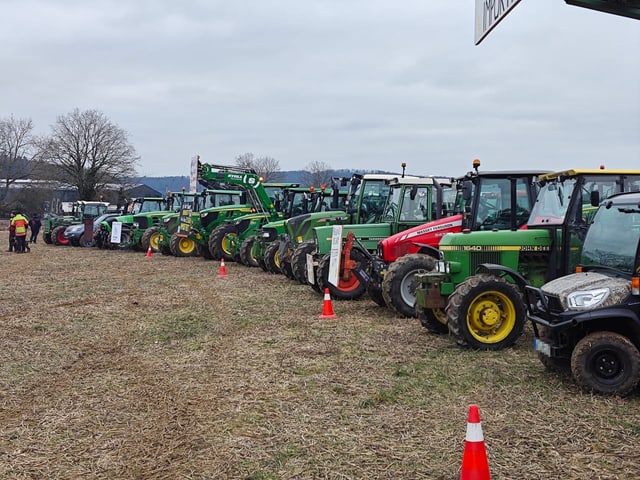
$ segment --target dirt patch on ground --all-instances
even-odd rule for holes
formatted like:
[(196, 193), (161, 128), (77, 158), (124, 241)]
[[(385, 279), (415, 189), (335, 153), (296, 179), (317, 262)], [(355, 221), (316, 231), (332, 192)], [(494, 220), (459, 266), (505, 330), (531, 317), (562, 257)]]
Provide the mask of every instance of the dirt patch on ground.
[[(227, 262), (227, 278), (218, 278), (219, 263), (198, 258), (178, 258), (156, 255), (36, 244), (30, 254), (0, 253), (5, 274), (0, 287), (0, 478), (315, 479), (453, 479), (459, 476), (468, 405), (479, 403), (492, 477), (506, 479), (614, 479), (639, 477), (640, 469), (636, 448), (640, 439), (639, 394), (625, 399), (597, 397), (582, 393), (569, 380), (545, 372), (530, 347), (530, 332), (511, 350), (490, 353), (462, 350), (447, 336), (429, 335), (416, 320), (399, 319), (368, 300), (332, 303), (338, 319), (320, 319), (322, 296), (285, 278)], [(7, 232), (0, 232), (0, 241), (7, 245)]]

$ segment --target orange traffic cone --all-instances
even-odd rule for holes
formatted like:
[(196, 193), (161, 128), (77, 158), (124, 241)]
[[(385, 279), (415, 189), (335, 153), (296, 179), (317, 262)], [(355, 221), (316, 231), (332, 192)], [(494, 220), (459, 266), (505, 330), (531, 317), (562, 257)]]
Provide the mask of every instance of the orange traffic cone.
[(151, 246), (149, 246), (147, 251), (146, 256), (148, 258), (152, 257), (152, 250)]
[(221, 259), (220, 269), (219, 270), (218, 277), (226, 277), (227, 275), (224, 259)]
[(336, 318), (332, 306), (329, 288), (325, 288), (324, 297), (323, 307), (323, 311), (320, 318)]
[(490, 480), (490, 474), (480, 419), (479, 410), (477, 405), (470, 405), (468, 415), (468, 419), (460, 480)]

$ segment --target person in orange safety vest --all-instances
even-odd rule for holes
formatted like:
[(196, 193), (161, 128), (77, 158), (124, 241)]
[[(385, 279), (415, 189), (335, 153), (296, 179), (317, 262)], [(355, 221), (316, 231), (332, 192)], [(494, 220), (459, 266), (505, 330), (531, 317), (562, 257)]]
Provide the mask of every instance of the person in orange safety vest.
[(17, 211), (16, 215), (12, 217), (10, 225), (15, 228), (15, 241), (16, 239), (15, 247), (16, 253), (25, 253), (26, 245), (26, 240), (27, 230), (29, 222), (27, 218), (22, 215), (20, 211)]

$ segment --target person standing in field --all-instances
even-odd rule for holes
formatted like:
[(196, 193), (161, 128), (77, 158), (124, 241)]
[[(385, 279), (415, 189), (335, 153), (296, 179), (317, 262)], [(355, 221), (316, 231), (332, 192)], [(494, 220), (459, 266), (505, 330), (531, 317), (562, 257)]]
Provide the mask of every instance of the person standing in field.
[(38, 215), (39, 214), (34, 213), (29, 223), (30, 231), (31, 229), (30, 243), (31, 243), (35, 244), (37, 240), (38, 234), (41, 227), (41, 221)]
[(9, 246), (8, 251), (11, 252), (15, 250), (15, 241), (16, 243), (15, 234), (15, 227), (12, 222), (13, 219), (16, 213), (15, 211), (12, 211), (10, 215), (9, 226)]
[(16, 253), (25, 253), (26, 245), (26, 240), (27, 230), (29, 222), (27, 218), (18, 210), (11, 220), (11, 224), (15, 229), (15, 249)]

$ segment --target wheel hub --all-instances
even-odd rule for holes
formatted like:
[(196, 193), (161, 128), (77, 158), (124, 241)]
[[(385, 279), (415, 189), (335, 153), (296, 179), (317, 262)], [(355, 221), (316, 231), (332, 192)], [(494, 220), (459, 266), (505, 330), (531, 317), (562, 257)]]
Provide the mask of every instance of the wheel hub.
[(602, 378), (606, 378), (608, 379), (613, 378), (619, 374), (620, 369), (620, 365), (617, 358), (613, 355), (609, 353), (604, 353), (597, 357), (595, 364), (597, 372)]
[(484, 303), (479, 306), (479, 318), (482, 324), (490, 328), (494, 327), (499, 323), (501, 318), (501, 314), (499, 309), (495, 304), (491, 303)]

